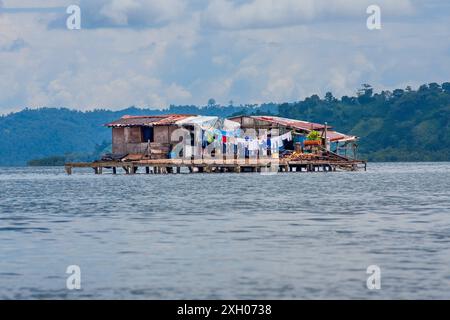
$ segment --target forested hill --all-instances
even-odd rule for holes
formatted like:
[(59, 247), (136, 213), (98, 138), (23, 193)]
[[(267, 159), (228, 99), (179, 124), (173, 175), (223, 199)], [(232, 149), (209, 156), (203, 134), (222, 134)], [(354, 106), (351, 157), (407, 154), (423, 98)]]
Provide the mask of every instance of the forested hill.
[(212, 99), (207, 107), (185, 106), (172, 106), (165, 110), (157, 110), (130, 108), (119, 111), (101, 110), (82, 112), (73, 110), (52, 108), (28, 109), (0, 117), (0, 165), (25, 165), (29, 160), (56, 156), (60, 158), (88, 160), (107, 149), (111, 139), (110, 129), (103, 127), (103, 124), (126, 115), (146, 115), (172, 113), (215, 115), (222, 117), (239, 114), (277, 114), (281, 116), (323, 123), (327, 122), (338, 131), (361, 137), (359, 144), (360, 155), (371, 161), (450, 161), (450, 83), (446, 82), (441, 85), (436, 83), (421, 86), (416, 91), (409, 88), (375, 93), (370, 85), (365, 85), (352, 97), (335, 98), (331, 92), (322, 97), (315, 95), (295, 103), (236, 106), (217, 106)]
[(337, 100), (330, 92), (322, 99), (317, 96), (313, 96), (302, 101), (290, 104), (283, 104), (279, 106), (279, 115), (286, 117), (295, 118), (322, 123), (326, 121), (338, 131), (355, 135), (360, 137), (359, 150), (360, 154), (372, 161), (450, 161), (450, 83), (446, 82), (441, 85), (434, 83), (420, 86), (417, 90), (413, 90), (409, 87), (405, 89), (399, 89), (374, 94), (372, 88), (368, 85), (363, 85), (354, 98), (345, 96)]
[[(248, 112), (252, 113), (257, 111), (270, 114), (277, 111), (278, 106), (274, 104), (267, 104), (260, 106), (251, 105), (222, 107), (212, 104), (204, 107), (188, 106), (172, 106), (165, 110), (139, 109), (133, 107), (118, 111), (104, 110), (97, 110), (84, 112), (62, 108), (25, 109), (19, 112), (6, 115), (0, 117), (0, 166), (26, 165), (29, 160), (51, 157), (50, 161), (64, 157), (70, 160), (78, 160), (87, 161), (98, 156), (111, 143), (111, 129), (104, 127), (103, 124), (113, 121), (125, 115), (154, 115), (170, 113), (211, 115), (227, 117), (233, 114)], [(47, 164), (47, 158), (42, 163)]]

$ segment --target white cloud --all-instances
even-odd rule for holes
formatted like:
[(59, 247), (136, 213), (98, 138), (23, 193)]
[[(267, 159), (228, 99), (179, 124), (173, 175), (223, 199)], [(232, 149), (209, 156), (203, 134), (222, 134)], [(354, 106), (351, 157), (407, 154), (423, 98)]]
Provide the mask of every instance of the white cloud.
[(171, 83), (170, 86), (165, 89), (165, 92), (168, 99), (173, 104), (182, 104), (191, 99), (192, 98), (192, 94), (185, 88), (175, 83)]
[[(238, 103), (280, 102), (297, 100), (316, 93), (321, 95), (330, 90), (337, 96), (354, 94), (361, 83), (369, 83), (381, 89), (433, 81), (441, 82), (449, 80), (450, 64), (448, 57), (450, 32), (449, 23), (443, 11), (441, 19), (430, 19), (426, 14), (415, 19), (391, 17), (412, 13), (418, 2), (413, 0), (379, 1), (384, 15), (390, 15), (391, 19), (383, 19), (383, 30), (371, 32), (366, 27), (365, 0), (357, 1), (365, 5), (352, 6), (356, 1), (263, 0), (234, 2), (214, 0), (209, 3), (197, 1), (195, 6), (176, 0), (164, 1), (114, 0), (82, 1), (83, 26), (91, 24), (80, 31), (71, 31), (60, 28), (47, 28), (48, 22), (66, 19), (66, 12), (0, 14), (0, 114), (6, 110), (43, 106), (64, 106), (81, 109), (104, 108), (122, 108), (132, 105), (162, 107), (172, 104), (204, 104), (212, 97), (222, 104), (232, 100)], [(16, 1), (16, 6), (34, 3), (8, 0), (9, 4)]]
[(3, 2), (5, 7), (21, 8), (40, 7), (40, 8), (45, 7), (57, 7), (61, 6), (68, 5), (74, 2), (73, 0), (38, 0), (40, 1), (32, 0), (0, 0), (0, 5), (1, 7), (1, 2)]
[[(333, 19), (343, 17), (364, 17), (366, 9), (369, 5), (373, 4), (373, 0), (254, 0), (241, 4), (237, 4), (228, 0), (212, 0), (203, 15), (203, 19), (208, 25), (220, 28), (232, 29), (253, 28), (268, 28), (302, 24), (318, 19)], [(411, 14), (414, 10), (410, 0), (398, 0), (394, 1), (386, 0), (380, 0), (376, 2), (382, 9), (383, 14), (398, 16)]]
[(92, 28), (113, 27), (152, 27), (166, 24), (179, 18), (185, 12), (185, 2), (181, 0), (150, 1), (146, 0), (99, 0), (95, 1), (89, 0), (80, 0), (80, 6), (82, 9), (85, 25)]
[[(142, 106), (151, 105), (160, 107), (164, 106), (168, 103), (159, 93), (164, 87), (160, 80), (132, 72), (122, 75), (118, 75), (114, 73), (107, 73), (95, 69), (93, 70), (85, 70), (75, 75), (68, 73), (63, 73), (53, 80), (46, 86), (39, 88), (34, 97), (30, 94), (30, 103), (41, 105), (63, 106), (68, 105), (74, 105), (78, 108), (86, 108), (99, 107), (108, 105), (114, 108), (131, 105)], [(39, 102), (39, 98), (44, 99)]]
[(49, 106), (64, 106), (82, 109), (91, 109), (96, 107), (119, 108), (135, 105), (161, 108), (171, 103), (180, 103), (193, 97), (188, 89), (174, 79), (165, 81), (160, 78), (167, 66), (167, 58), (176, 57), (176, 52), (190, 52), (197, 41), (194, 24), (186, 23), (172, 24), (168, 26), (156, 29), (135, 30), (131, 29), (104, 29), (73, 31), (62, 29), (46, 29), (46, 22), (54, 19), (55, 14), (44, 16), (22, 13), (18, 14), (0, 16), (0, 27), (4, 30), (8, 30), (7, 34), (0, 33), (0, 48), (11, 45), (17, 39), (24, 37), (30, 45), (17, 54), (10, 52), (0, 52), (0, 109), (10, 108), (13, 103), (15, 108)]

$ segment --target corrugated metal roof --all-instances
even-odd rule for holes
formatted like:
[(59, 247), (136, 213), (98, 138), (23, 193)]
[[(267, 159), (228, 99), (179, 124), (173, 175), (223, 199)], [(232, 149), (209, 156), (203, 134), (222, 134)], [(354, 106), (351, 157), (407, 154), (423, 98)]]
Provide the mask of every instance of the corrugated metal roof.
[[(171, 114), (169, 115), (147, 116), (124, 116), (120, 119), (104, 125), (110, 127), (122, 127), (145, 126), (178, 125), (190, 123), (194, 121), (207, 119), (210, 120), (217, 117), (205, 117), (190, 115)], [(323, 131), (326, 125), (298, 120), (272, 116), (244, 116), (246, 117), (250, 117), (256, 120), (273, 123), (289, 127), (309, 131), (314, 130)], [(353, 141), (359, 139), (355, 136), (350, 136), (331, 130), (328, 125), (327, 137), (331, 142), (342, 141)]]
[(171, 125), (175, 125), (177, 121), (187, 118), (192, 117), (192, 115), (187, 115), (171, 114), (169, 115), (147, 116), (123, 116), (121, 119), (105, 124), (105, 126), (110, 127), (123, 127), (144, 126), (152, 126)]
[[(297, 129), (308, 131), (316, 130), (321, 132), (325, 130), (325, 125), (321, 124), (304, 121), (299, 120), (280, 117), (272, 116), (242, 116), (245, 117), (249, 117), (259, 121), (263, 121)], [(330, 130), (331, 126), (327, 125), (327, 137), (330, 141), (334, 142), (341, 141), (341, 142), (348, 141), (355, 141), (359, 137), (346, 135), (332, 130)], [(230, 119), (235, 119), (239, 117), (234, 117)]]
[(194, 125), (199, 126), (205, 129), (213, 127), (217, 122), (219, 118), (216, 116), (193, 116), (177, 121), (176, 124), (179, 125)]
[(358, 139), (356, 136), (351, 136), (347, 135), (334, 131), (327, 131), (327, 139), (328, 139), (332, 142), (337, 142), (354, 141)]
[[(303, 130), (321, 130), (325, 128), (325, 125), (321, 124), (286, 118), (281, 117), (269, 116), (251, 116), (251, 118), (262, 121), (265, 121), (286, 126)], [(328, 128), (330, 128), (329, 125)]]

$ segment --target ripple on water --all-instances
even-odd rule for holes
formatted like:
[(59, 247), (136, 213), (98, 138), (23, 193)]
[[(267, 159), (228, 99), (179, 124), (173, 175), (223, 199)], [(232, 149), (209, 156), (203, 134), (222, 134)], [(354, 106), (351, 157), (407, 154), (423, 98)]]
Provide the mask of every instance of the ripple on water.
[[(258, 174), (209, 174), (156, 176), (94, 175), (88, 170), (78, 170), (70, 177), (65, 175), (62, 168), (0, 168), (0, 186), (3, 194), (0, 203), (0, 298), (41, 299), (137, 298), (148, 299), (246, 298), (250, 299), (281, 298), (450, 298), (450, 218), (450, 163), (392, 164), (369, 164), (368, 172), (321, 174), (283, 174), (272, 176), (262, 176)], [(70, 265), (79, 265), (82, 271), (82, 289), (79, 293), (65, 290), (66, 268)], [(375, 293), (365, 288), (367, 266), (377, 264), (382, 270), (382, 291)]]

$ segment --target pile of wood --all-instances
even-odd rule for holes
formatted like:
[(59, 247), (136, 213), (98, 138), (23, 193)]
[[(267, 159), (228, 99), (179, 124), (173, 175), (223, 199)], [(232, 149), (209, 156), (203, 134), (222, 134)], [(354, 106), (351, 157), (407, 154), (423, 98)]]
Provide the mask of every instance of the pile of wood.
[(318, 159), (320, 156), (317, 154), (307, 153), (295, 152), (295, 151), (293, 152), (285, 155), (284, 158), (285, 159), (289, 161), (294, 161), (313, 160)]
[(334, 161), (343, 162), (341, 161), (347, 162), (351, 160), (346, 157), (341, 156), (333, 152), (329, 151), (322, 147), (318, 152), (314, 153), (304, 153), (297, 151), (289, 152), (291, 151), (283, 153), (283, 159), (290, 161), (308, 161), (317, 160)]

